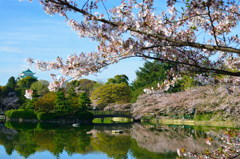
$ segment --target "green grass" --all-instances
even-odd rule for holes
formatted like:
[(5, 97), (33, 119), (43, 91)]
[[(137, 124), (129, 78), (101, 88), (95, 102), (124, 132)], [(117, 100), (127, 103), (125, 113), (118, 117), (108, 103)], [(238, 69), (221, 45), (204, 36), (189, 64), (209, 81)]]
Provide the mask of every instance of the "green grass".
[(119, 118), (121, 117), (115, 118), (107, 117), (102, 120), (101, 118), (95, 118), (91, 121), (94, 123), (101, 123), (105, 124), (118, 123), (127, 123), (131, 121), (130, 119), (126, 118)]
[(200, 115), (196, 115), (194, 116), (194, 120), (199, 121), (210, 121), (212, 118), (212, 114), (198, 114)]
[(104, 118), (103, 120), (100, 118), (95, 118), (91, 121), (94, 123), (102, 123), (107, 124), (114, 123), (112, 120), (112, 118)]

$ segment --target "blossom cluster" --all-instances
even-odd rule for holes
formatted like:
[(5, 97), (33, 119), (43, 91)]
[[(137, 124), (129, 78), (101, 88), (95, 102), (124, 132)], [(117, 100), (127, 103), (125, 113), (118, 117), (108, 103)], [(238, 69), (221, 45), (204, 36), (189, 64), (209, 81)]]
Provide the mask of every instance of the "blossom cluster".
[(27, 90), (25, 90), (25, 95), (24, 96), (28, 99), (32, 99), (33, 91), (34, 90), (29, 89)]
[[(71, 55), (65, 61), (60, 58), (56, 62), (49, 61), (47, 62), (35, 60), (31, 60), (42, 70), (59, 69), (63, 75), (74, 77), (80, 77), (87, 74), (96, 72), (109, 65), (117, 62), (123, 59), (135, 56), (150, 59), (156, 59), (160, 61), (177, 64), (178, 71), (204, 71), (220, 73), (223, 69), (225, 74), (233, 72), (227, 68), (232, 67), (236, 68), (235, 72), (239, 72), (240, 62), (239, 56), (240, 50), (238, 47), (240, 40), (238, 36), (234, 34), (233, 30), (238, 28), (240, 17), (239, 4), (234, 0), (229, 0), (225, 1), (221, 0), (178, 0), (167, 0), (166, 3), (168, 9), (163, 11), (159, 7), (159, 2), (152, 0), (122, 0), (120, 4), (116, 7), (107, 9), (104, 4), (105, 0), (94, 0), (83, 3), (79, 1), (65, 0), (40, 0), (46, 13), (51, 14), (59, 14), (65, 17), (69, 25), (78, 33), (80, 37), (89, 38), (98, 42), (97, 51)], [(71, 12), (79, 13), (83, 16), (78, 21), (72, 17)], [(234, 63), (229, 64), (230, 58), (234, 58)]]

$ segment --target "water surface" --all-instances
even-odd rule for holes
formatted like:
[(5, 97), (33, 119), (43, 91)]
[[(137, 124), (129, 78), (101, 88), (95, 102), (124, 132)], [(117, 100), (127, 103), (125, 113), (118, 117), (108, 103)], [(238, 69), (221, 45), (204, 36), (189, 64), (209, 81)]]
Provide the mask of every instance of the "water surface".
[[(177, 126), (157, 125), (125, 124), (117, 125), (87, 125), (75, 128), (70, 125), (60, 126), (61, 125), (38, 124), (29, 124), (5, 123), (5, 126), (0, 127), (0, 153), (1, 159), (20, 159), (24, 158), (33, 159), (80, 159), (107, 159), (111, 158), (118, 159), (175, 159), (177, 156), (176, 150), (183, 147), (192, 152), (203, 152), (207, 149), (212, 150), (217, 148), (220, 144), (216, 141), (214, 145), (210, 146), (206, 144), (206, 139), (208, 136), (215, 137), (223, 131), (221, 128), (207, 127)], [(112, 130), (123, 130), (124, 134), (112, 134)]]

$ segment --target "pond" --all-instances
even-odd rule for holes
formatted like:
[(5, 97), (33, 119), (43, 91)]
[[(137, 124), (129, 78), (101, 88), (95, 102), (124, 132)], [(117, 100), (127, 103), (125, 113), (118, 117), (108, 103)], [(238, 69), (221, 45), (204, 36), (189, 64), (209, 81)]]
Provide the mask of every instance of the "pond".
[[(30, 124), (6, 123), (0, 127), (0, 159), (20, 159), (24, 158), (33, 159), (95, 159), (107, 159), (111, 158), (116, 159), (176, 159), (177, 155), (177, 149), (185, 148), (188, 151), (201, 153), (207, 150), (211, 151), (219, 147), (221, 143), (217, 140), (217, 136), (226, 130), (221, 128), (209, 127), (178, 126), (170, 125), (153, 125), (131, 124), (122, 124), (114, 125), (108, 124), (88, 125), (77, 127), (57, 125), (43, 124)], [(216, 140), (211, 146), (206, 143), (206, 138), (210, 136)], [(123, 130), (123, 134), (113, 134), (111, 130)]]

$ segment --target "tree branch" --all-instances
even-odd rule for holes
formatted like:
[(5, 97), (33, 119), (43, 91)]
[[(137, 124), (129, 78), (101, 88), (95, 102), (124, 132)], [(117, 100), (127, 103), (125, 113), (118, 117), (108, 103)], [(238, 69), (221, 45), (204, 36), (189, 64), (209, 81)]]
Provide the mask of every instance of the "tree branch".
[[(235, 48), (231, 47), (221, 46), (204, 44), (200, 43), (185, 41), (181, 41), (181, 40), (168, 37), (159, 34), (149, 33), (147, 31), (141, 30), (137, 30), (137, 29), (132, 27), (128, 27), (127, 30), (137, 33), (146, 35), (147, 36), (155, 38), (161, 41), (165, 40), (166, 41), (172, 43), (178, 44), (180, 46), (187, 46), (202, 49), (206, 49), (212, 51), (218, 51), (229, 52), (233, 53), (240, 54), (240, 49)], [(66, 6), (74, 10), (75, 11), (80, 13), (86, 16), (92, 17), (96, 20), (100, 22), (108, 24), (114, 27), (118, 27), (119, 25), (116, 23), (112, 22), (112, 21), (101, 18), (98, 18), (92, 14), (89, 13), (70, 4), (70, 3), (62, 1), (63, 0), (58, 0), (61, 4)], [(48, 0), (54, 3), (57, 3), (53, 0)]]
[(234, 72), (228, 71), (217, 69), (210, 68), (198, 66), (199, 65), (192, 64), (185, 62), (176, 61), (165, 59), (160, 58), (156, 57), (146, 56), (148, 55), (140, 54), (142, 55), (138, 55), (138, 57), (146, 58), (155, 60), (164, 62), (172, 64), (178, 64), (185, 65), (197, 68), (198, 69), (203, 72), (209, 72), (225, 75), (235, 76), (239, 77), (240, 76), (240, 72)]

